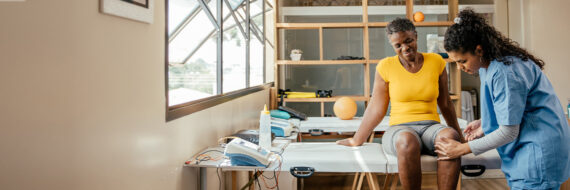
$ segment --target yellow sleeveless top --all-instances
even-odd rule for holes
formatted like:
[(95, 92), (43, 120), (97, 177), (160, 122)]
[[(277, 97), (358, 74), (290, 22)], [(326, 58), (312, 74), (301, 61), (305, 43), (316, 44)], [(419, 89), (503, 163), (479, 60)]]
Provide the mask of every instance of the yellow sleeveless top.
[(381, 60), (375, 69), (388, 85), (389, 94), (391, 105), (389, 126), (410, 122), (426, 120), (431, 120), (440, 122), (439, 116), (437, 112), (437, 99), (439, 95), (439, 77), (445, 68), (446, 63), (440, 55), (433, 53), (422, 53), (424, 60), (422, 68), (417, 73), (411, 73), (405, 69), (399, 60), (397, 55), (392, 57), (388, 57)]

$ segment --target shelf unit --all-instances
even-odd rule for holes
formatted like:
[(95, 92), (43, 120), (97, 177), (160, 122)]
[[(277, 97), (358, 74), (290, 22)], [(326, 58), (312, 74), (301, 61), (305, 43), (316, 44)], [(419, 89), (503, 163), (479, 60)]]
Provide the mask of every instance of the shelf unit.
[[(397, 6), (368, 6), (368, 0), (362, 0), (362, 6), (330, 6), (280, 7), (279, 0), (276, 0), (276, 12), (274, 15), (275, 32), (274, 39), (276, 44), (274, 49), (275, 57), (274, 74), (275, 72), (275, 85), (278, 89), (283, 81), (279, 80), (280, 67), (287, 65), (338, 65), (345, 64), (349, 65), (359, 64), (364, 67), (364, 95), (352, 96), (348, 96), (357, 101), (364, 101), (365, 107), (370, 99), (371, 90), (370, 87), (370, 65), (380, 62), (376, 59), (370, 59), (369, 28), (377, 28), (386, 27), (389, 22), (369, 22), (368, 15), (401, 15), (405, 13), (406, 17), (413, 21), (413, 11), (421, 11), (425, 14), (434, 14), (444, 12), (448, 14), (447, 20), (443, 21), (427, 22), (414, 22), (416, 27), (447, 27), (453, 25), (453, 20), (459, 9), (458, 0), (449, 0), (447, 5), (422, 5), (414, 6), (413, 0), (405, 0), (405, 5)], [(328, 29), (331, 28), (362, 28), (362, 40), (363, 60), (325, 60), (323, 54), (323, 29)], [(307, 29), (318, 30), (318, 36), (319, 60), (307, 60), (295, 61), (278, 59), (281, 51), (280, 46), (279, 29)], [(309, 23), (288, 23), (280, 22), (285, 15), (305, 16), (320, 15), (358, 15), (362, 16), (362, 22)], [(461, 118), (461, 77), (459, 67), (450, 60), (446, 59), (449, 65), (449, 79), (451, 83), (450, 88), (451, 98), (454, 104), (457, 116)], [(334, 102), (338, 98), (344, 96), (334, 96), (330, 98), (285, 98), (283, 103), (290, 102), (316, 102), (321, 104), (321, 116), (324, 116), (324, 102)], [(493, 12), (492, 5), (471, 5), (469, 6), (481, 12)], [(272, 90), (272, 97), (277, 97), (276, 90)]]

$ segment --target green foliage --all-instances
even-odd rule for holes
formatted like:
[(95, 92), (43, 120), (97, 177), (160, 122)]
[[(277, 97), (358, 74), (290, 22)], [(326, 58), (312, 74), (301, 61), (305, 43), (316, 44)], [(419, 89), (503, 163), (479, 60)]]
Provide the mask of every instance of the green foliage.
[(183, 65), (179, 66), (169, 66), (169, 89), (183, 88), (187, 88), (207, 93), (212, 93), (214, 89), (213, 88), (212, 82), (215, 82), (215, 79), (210, 79), (212, 80), (208, 82), (211, 71), (208, 67), (208, 63), (202, 59), (199, 59), (193, 62), (189, 62)]

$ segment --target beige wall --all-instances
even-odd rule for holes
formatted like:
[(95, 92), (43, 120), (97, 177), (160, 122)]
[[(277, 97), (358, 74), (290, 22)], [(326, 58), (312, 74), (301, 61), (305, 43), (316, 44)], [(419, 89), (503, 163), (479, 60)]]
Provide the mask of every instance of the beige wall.
[[(217, 139), (243, 128), (255, 128), (259, 111), (268, 100), (267, 89), (171, 122), (165, 123), (164, 64), (164, 1), (156, 0), (154, 24), (148, 24), (99, 13), (99, 1), (55, 0), (28, 0), (20, 3), (0, 3), (0, 189), (88, 189), (196, 189), (197, 170), (182, 167), (183, 161), (207, 146), (215, 145)], [(214, 172), (210, 172), (209, 186), (217, 189), (218, 182)]]
[(566, 10), (570, 5), (570, 1), (564, 0), (495, 0), (495, 25), (498, 29), (532, 53), (545, 61), (545, 68), (544, 72), (551, 82), (565, 112), (567, 112), (566, 107), (568, 103), (567, 99), (570, 98), (570, 87), (569, 80), (570, 66), (567, 58), (567, 47), (570, 42), (570, 36), (567, 34), (570, 29), (570, 25), (564, 19), (570, 17), (570, 13)]
[(507, 35), (509, 34), (508, 27), (509, 27), (508, 18), (508, 1), (506, 0), (495, 0), (494, 3), (494, 8), (495, 12), (493, 14), (493, 24), (495, 28), (504, 34)]
[(509, 23), (516, 23), (510, 25), (509, 29), (522, 46), (528, 49), (537, 56), (545, 61), (545, 68), (544, 72), (553, 85), (556, 93), (560, 100), (563, 107), (566, 112), (567, 99), (570, 98), (570, 66), (568, 56), (568, 44), (570, 44), (570, 37), (567, 32), (570, 31), (570, 25), (566, 20), (570, 15), (567, 9), (570, 7), (570, 1), (564, 0), (543, 0), (539, 1), (533, 0), (509, 0)]

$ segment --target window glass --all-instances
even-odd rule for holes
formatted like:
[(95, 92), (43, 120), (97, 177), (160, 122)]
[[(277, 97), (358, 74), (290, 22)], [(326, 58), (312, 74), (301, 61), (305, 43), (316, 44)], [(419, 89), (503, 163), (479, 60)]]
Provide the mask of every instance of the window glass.
[(217, 82), (216, 75), (216, 64), (217, 60), (216, 57), (217, 39), (215, 36), (208, 39), (206, 42), (186, 64), (173, 64), (169, 65), (168, 79), (169, 95), (169, 106), (171, 106), (211, 96), (217, 94), (217, 90), (216, 86)]

